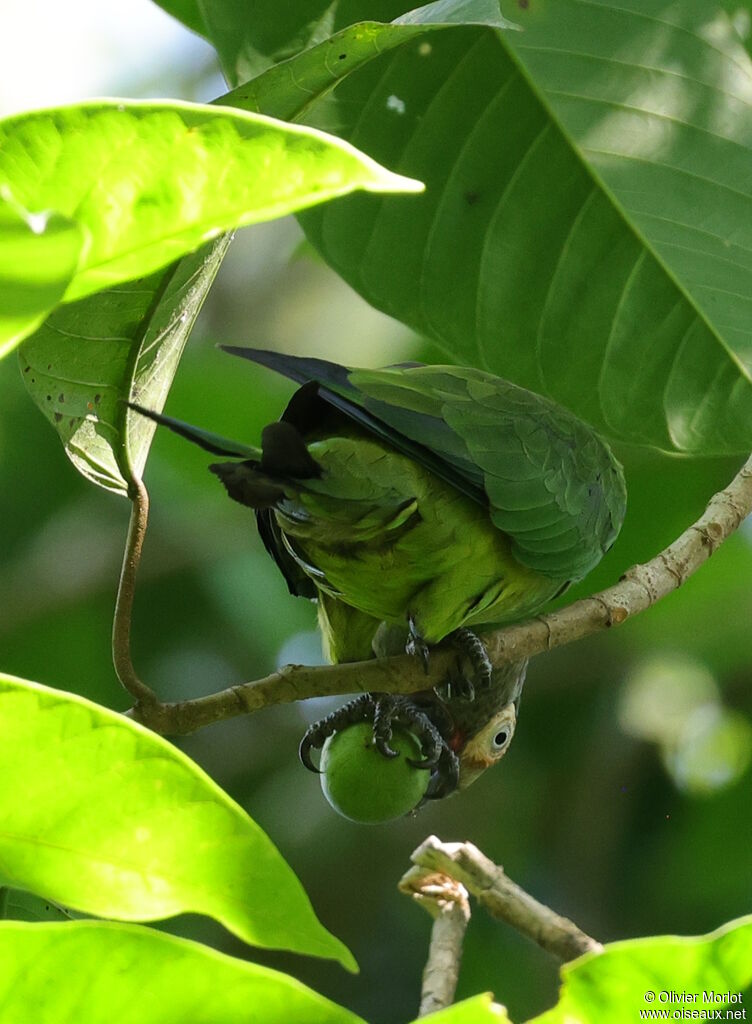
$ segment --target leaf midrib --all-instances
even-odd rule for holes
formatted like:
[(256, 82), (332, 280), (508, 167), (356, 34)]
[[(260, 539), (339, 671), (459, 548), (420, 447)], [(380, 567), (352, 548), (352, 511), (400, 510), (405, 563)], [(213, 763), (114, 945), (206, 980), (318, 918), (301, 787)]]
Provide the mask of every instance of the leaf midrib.
[[(620, 220), (640, 245), (647, 250), (686, 301), (696, 317), (703, 323), (715, 340), (752, 388), (752, 373), (718, 332), (703, 309), (698, 306), (676, 274), (665, 262), (629, 216), (611, 189), (586, 159), (572, 135), (556, 114), (543, 89), (536, 84), (523, 61), (506, 41), (503, 29), (491, 29), (502, 44), (504, 51), (515, 65), (548, 116), (562, 134), (572, 153), (594, 185), (610, 203)], [(604, 6), (589, 0), (572, 0), (572, 2), (601, 8)], [(681, 26), (660, 22), (678, 30)], [(743, 69), (748, 78), (750, 69)], [(612, 154), (622, 159), (623, 154)], [(719, 51), (725, 57), (729, 56), (723, 51)]]

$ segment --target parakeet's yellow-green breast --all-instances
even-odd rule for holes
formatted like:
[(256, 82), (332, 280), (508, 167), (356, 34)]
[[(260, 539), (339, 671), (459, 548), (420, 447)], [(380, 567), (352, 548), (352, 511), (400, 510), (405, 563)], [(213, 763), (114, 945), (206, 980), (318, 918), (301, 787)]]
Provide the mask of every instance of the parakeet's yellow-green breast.
[(210, 451), (238, 459), (211, 466), (233, 498), (255, 509), (261, 537), (295, 595), (319, 598), (319, 616), (329, 656), (336, 661), (367, 658), (380, 623), (403, 625), (411, 618), (414, 630), (430, 645), (459, 628), (504, 623), (533, 613), (570, 583), (588, 573), (614, 541), (623, 520), (626, 497), (622, 471), (605, 443), (587, 426), (557, 404), (482, 371), (464, 367), (407, 365), (377, 370), (349, 369), (329, 362), (232, 347), (228, 351), (269, 367), (301, 384), (278, 423), (265, 428), (260, 449), (242, 446), (165, 417), (154, 417)]

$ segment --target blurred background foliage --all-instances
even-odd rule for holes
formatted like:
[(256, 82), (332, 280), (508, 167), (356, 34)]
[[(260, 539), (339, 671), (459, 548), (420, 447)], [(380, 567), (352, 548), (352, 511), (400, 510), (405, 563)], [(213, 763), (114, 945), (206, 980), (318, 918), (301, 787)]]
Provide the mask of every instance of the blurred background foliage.
[[(317, 780), (297, 765), (296, 745), (305, 726), (337, 702), (311, 701), (216, 725), (180, 743), (266, 830), (298, 873), (323, 921), (352, 948), (362, 967), (354, 978), (332, 965), (249, 950), (209, 921), (190, 918), (166, 923), (166, 928), (291, 972), (377, 1024), (413, 1015), (429, 935), (426, 916), (395, 891), (413, 849), (428, 833), (475, 842), (524, 887), (603, 941), (659, 933), (701, 933), (752, 910), (752, 585), (752, 530), (747, 523), (681, 591), (618, 630), (538, 658), (531, 666), (516, 741), (508, 758), (460, 798), (450, 799), (396, 824), (368, 829), (339, 819), (324, 801)], [(171, 435), (158, 433), (146, 471), (153, 507), (140, 582), (134, 627), (136, 666), (165, 700), (192, 697), (265, 674), (281, 663), (321, 661), (313, 606), (292, 598), (257, 538), (250, 513), (227, 500), (198, 452)], [(73, 471), (54, 433), (27, 397), (14, 358), (0, 362), (0, 610), (1, 669), (84, 695), (118, 709), (129, 705), (112, 671), (109, 646), (112, 607), (128, 514), (127, 502), (92, 487)], [(167, 412), (253, 444), (293, 389), (260, 367), (238, 366), (214, 348), (217, 343), (249, 344), (373, 367), (408, 358), (440, 362), (446, 357), (371, 309), (312, 255), (295, 223), (288, 220), (246, 230), (235, 241), (192, 337), (168, 402)], [(0, 40), (0, 113), (106, 93), (208, 99), (224, 90), (210, 51), (145, 0), (98, 5), (95, 0), (73, 0), (60, 21), (40, 34), (46, 60), (30, 62), (13, 31)], [(691, 522), (737, 469), (740, 460), (687, 460), (621, 448), (631, 496), (622, 537), (595, 572), (565, 600), (610, 584), (631, 564), (649, 558)], [(525, 1019), (554, 1002), (557, 970), (538, 948), (476, 914), (467, 937), (458, 996), (493, 989), (515, 1019)], [(49, 20), (45, 0), (13, 0), (4, 7), (5, 20), (33, 26)]]

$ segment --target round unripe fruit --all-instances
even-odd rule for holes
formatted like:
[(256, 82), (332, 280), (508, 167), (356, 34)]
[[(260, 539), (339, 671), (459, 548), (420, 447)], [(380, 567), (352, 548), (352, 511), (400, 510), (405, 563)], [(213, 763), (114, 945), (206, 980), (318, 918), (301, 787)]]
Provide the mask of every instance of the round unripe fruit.
[(378, 750), (373, 741), (373, 727), (371, 722), (360, 722), (339, 731), (327, 739), (323, 747), (320, 765), (322, 789), (327, 800), (338, 813), (352, 821), (365, 824), (385, 822), (403, 816), (416, 807), (425, 794), (430, 778), (430, 770), (416, 768), (408, 763), (408, 759), (421, 760), (420, 745), (413, 735), (396, 727), (389, 745), (401, 755), (395, 758), (386, 758)]

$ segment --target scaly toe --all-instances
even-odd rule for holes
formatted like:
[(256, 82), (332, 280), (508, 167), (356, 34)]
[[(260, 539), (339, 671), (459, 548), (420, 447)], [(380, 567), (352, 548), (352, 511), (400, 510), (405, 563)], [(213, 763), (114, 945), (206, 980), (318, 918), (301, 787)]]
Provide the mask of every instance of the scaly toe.
[(374, 718), (376, 704), (371, 694), (363, 694), (338, 708), (332, 713), (309, 726), (302, 738), (298, 750), (299, 758), (304, 767), (317, 774), (321, 774), (320, 770), (313, 763), (311, 754), (314, 749), (321, 749), (328, 738), (337, 731), (357, 722)]
[(391, 695), (380, 695), (376, 700), (375, 704), (373, 726), (373, 737), (377, 750), (385, 757), (391, 759), (399, 756), (399, 752), (394, 750), (390, 745), (392, 737), (392, 724), (396, 712), (398, 699)]
[(420, 634), (417, 628), (415, 620), (410, 614), (408, 621), (409, 636), (405, 646), (406, 653), (412, 656), (419, 656), (422, 661), (425, 673), (428, 674), (430, 662), (430, 647)]
[(468, 659), (475, 675), (476, 682), (480, 685), (486, 687), (490, 685), (493, 677), (493, 667), (486, 648), (480, 637), (469, 629), (463, 627), (455, 631), (452, 635), (452, 641)]

